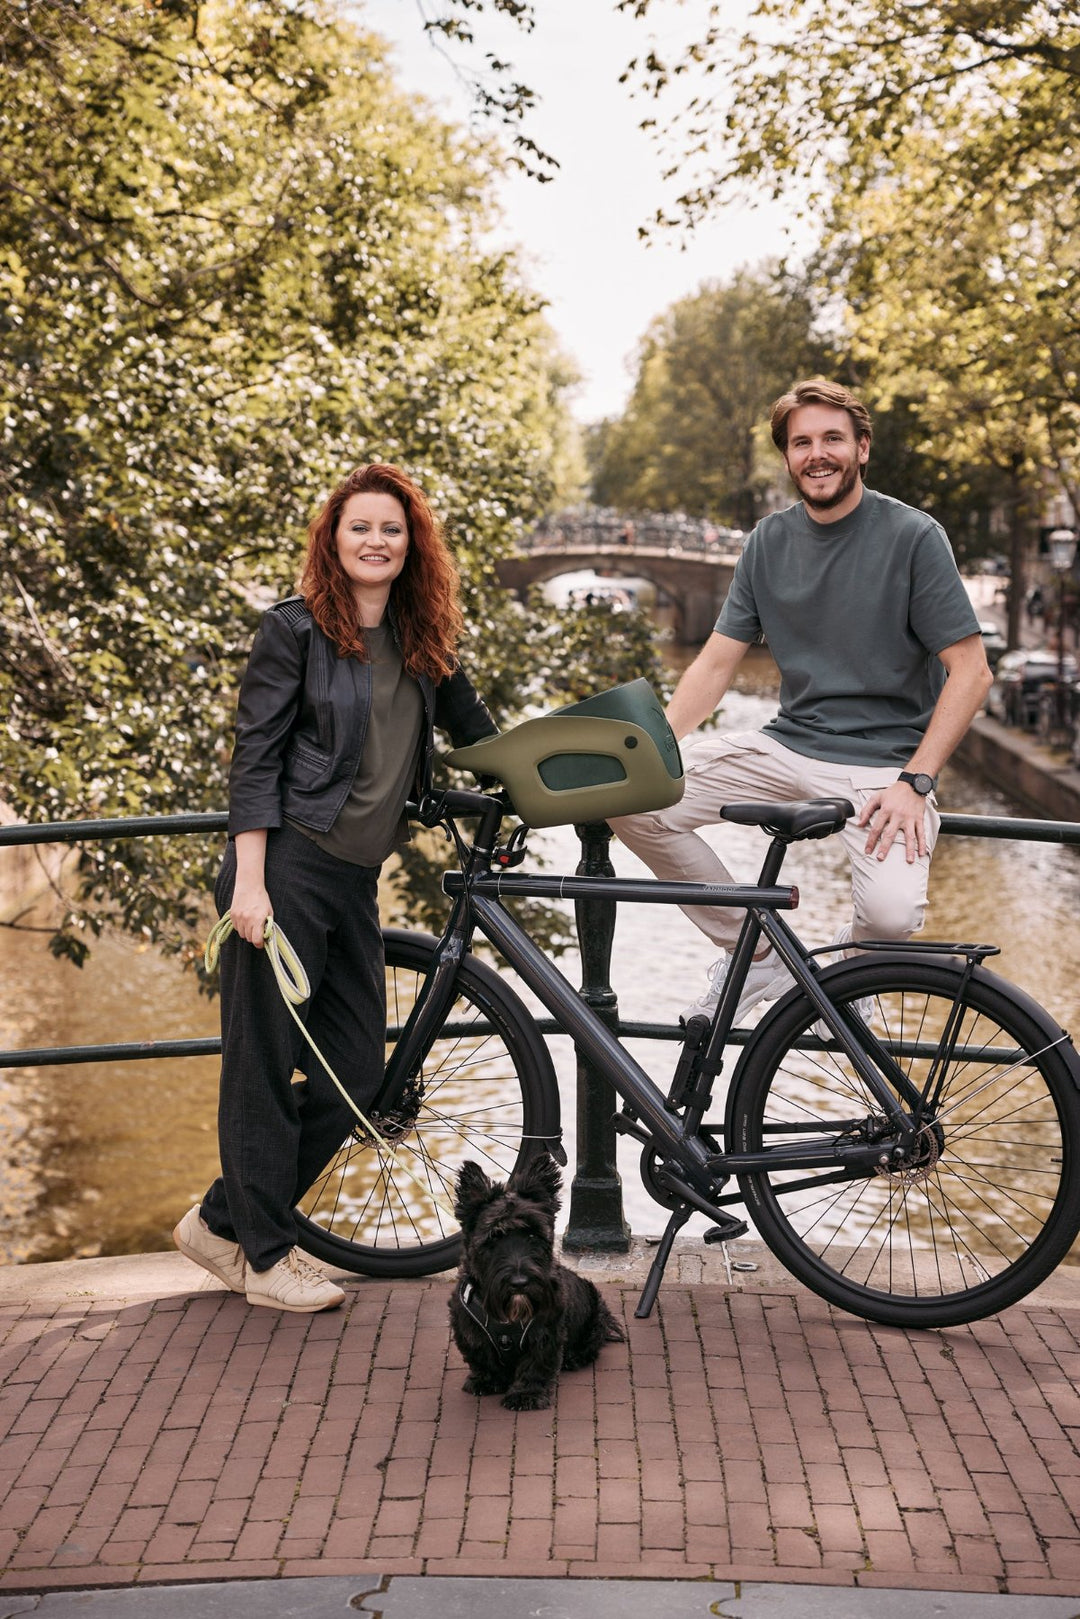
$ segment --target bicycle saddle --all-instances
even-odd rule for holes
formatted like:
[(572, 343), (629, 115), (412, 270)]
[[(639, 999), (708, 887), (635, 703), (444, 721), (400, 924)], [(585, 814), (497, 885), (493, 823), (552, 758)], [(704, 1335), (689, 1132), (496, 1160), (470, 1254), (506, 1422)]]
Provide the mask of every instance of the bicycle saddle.
[(739, 803), (722, 806), (720, 813), (723, 818), (736, 824), (757, 825), (772, 836), (787, 842), (807, 839), (820, 839), (838, 832), (855, 812), (851, 802), (838, 798), (824, 798), (781, 803), (761, 802)]

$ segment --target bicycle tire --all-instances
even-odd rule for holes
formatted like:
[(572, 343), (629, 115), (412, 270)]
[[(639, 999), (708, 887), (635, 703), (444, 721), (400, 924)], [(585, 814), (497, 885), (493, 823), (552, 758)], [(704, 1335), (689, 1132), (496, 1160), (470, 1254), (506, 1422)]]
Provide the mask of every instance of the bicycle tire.
[[(743, 1175), (738, 1179), (747, 1209), (764, 1242), (794, 1276), (829, 1302), (876, 1322), (905, 1327), (945, 1327), (980, 1319), (1020, 1300), (1048, 1276), (1066, 1254), (1080, 1230), (1080, 1061), (1060, 1027), (1029, 996), (979, 966), (965, 988), (959, 1037), (935, 1123), (918, 1137), (920, 1161), (903, 1168), (844, 1172), (833, 1169)], [(834, 1040), (825, 1047), (813, 1033), (816, 1014), (805, 997), (795, 990), (757, 1027), (734, 1074), (727, 1122), (730, 1151), (756, 1151), (807, 1138), (818, 1118), (824, 1134), (835, 1133), (838, 1122), (871, 1115), (871, 1097)], [(870, 1025), (920, 1089), (964, 969), (954, 959), (883, 956), (827, 967), (820, 980), (838, 1007), (871, 1000)]]
[[(313, 1256), (355, 1273), (381, 1277), (416, 1277), (450, 1269), (459, 1262), (461, 1239), (456, 1220), (432, 1195), (452, 1206), (457, 1170), (470, 1157), (495, 1179), (504, 1180), (538, 1149), (538, 1138), (558, 1137), (560, 1112), (557, 1080), (549, 1053), (523, 1001), (485, 964), (469, 957), (459, 968), (455, 1001), (421, 1068), (421, 1100), (406, 1132), (389, 1153), (353, 1133), (296, 1210), (299, 1244)], [(431, 935), (388, 930), (385, 934), (389, 1050), (415, 999), (438, 943)], [(399, 1171), (401, 1162), (429, 1189), (429, 1195)]]

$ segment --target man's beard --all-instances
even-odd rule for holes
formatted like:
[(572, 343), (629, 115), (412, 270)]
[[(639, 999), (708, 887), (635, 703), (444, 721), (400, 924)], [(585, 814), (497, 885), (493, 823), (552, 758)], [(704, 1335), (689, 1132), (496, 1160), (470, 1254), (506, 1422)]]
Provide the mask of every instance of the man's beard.
[(860, 469), (857, 461), (853, 461), (846, 469), (837, 468), (841, 473), (840, 483), (831, 495), (823, 496), (813, 479), (804, 476), (793, 478), (799, 494), (805, 505), (813, 509), (824, 511), (831, 509), (844, 501), (858, 483), (860, 476)]

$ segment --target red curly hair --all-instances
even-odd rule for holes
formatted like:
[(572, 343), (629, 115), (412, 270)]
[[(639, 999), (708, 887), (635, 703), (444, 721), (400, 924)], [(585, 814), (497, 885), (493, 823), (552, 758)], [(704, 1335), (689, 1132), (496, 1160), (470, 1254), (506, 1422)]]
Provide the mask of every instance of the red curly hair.
[(308, 529), (308, 544), (299, 590), (321, 630), (337, 646), (339, 656), (368, 660), (352, 586), (337, 556), (337, 530), (342, 509), (352, 494), (377, 492), (397, 498), (405, 512), (409, 544), (402, 570), (391, 586), (391, 605), (407, 671), (414, 676), (424, 674), (437, 681), (449, 675), (456, 665), (455, 650), (464, 622), (458, 605), (459, 577), (441, 525), (420, 487), (399, 468), (391, 464), (375, 463), (356, 468), (336, 487)]

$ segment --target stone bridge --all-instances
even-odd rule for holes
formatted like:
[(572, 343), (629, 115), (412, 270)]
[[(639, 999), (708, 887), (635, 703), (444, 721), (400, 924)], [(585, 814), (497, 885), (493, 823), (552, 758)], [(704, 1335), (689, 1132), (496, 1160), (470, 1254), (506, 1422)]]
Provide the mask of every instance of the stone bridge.
[(561, 575), (591, 568), (602, 575), (646, 578), (674, 603), (676, 640), (683, 644), (699, 645), (707, 639), (729, 587), (739, 552), (724, 541), (692, 544), (688, 547), (675, 543), (659, 544), (590, 538), (572, 535), (550, 538), (542, 534), (535, 537), (529, 548), (497, 562), (497, 573), (502, 585), (524, 597), (530, 587)]

